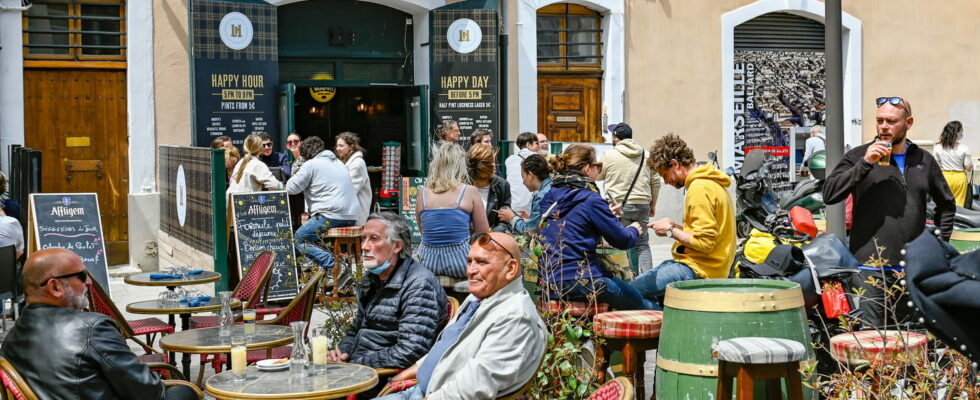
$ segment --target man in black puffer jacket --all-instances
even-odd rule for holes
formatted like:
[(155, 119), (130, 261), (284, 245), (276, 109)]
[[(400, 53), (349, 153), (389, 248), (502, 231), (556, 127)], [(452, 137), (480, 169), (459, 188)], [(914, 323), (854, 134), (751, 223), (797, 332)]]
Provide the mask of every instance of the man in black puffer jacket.
[[(350, 362), (377, 368), (392, 368), (403, 369), (412, 365), (429, 351), (448, 316), (447, 297), (435, 276), (427, 269), (416, 263), (411, 257), (411, 234), (407, 225), (401, 217), (391, 212), (370, 215), (362, 231), (363, 264), (367, 272), (357, 291), (358, 312), (350, 328), (335, 350), (330, 351), (330, 361), (335, 362)], [(387, 382), (387, 378), (381, 376), (376, 389), (360, 394), (358, 398), (372, 398)]]

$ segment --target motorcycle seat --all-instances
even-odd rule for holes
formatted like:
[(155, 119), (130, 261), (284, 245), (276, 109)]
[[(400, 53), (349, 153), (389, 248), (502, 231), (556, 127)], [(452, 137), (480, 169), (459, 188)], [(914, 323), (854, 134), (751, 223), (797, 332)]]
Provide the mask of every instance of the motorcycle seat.
[(780, 196), (780, 207), (784, 209), (791, 203), (795, 201), (819, 190), (821, 181), (810, 179), (803, 181), (796, 185), (792, 191), (787, 192)]
[(956, 214), (954, 220), (969, 223), (969, 226), (980, 227), (980, 211), (976, 211), (958, 206), (956, 208)]
[(855, 274), (860, 271), (857, 269), (848, 268), (826, 267), (822, 267), (820, 268), (814, 268), (817, 275), (818, 279), (823, 279), (831, 277), (836, 275), (849, 274)]

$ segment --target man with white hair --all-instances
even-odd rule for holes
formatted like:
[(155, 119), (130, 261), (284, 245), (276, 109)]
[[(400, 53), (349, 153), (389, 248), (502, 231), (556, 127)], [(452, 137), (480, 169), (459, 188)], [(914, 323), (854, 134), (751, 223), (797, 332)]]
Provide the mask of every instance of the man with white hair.
[[(447, 296), (434, 274), (412, 259), (411, 236), (410, 229), (401, 216), (391, 212), (384, 212), (370, 215), (362, 231), (362, 259), (366, 273), (358, 288), (357, 296), (358, 308), (356, 317), (335, 350), (330, 351), (329, 358), (332, 362), (349, 362), (377, 368), (403, 369), (412, 365), (432, 347), (439, 330), (448, 319)], [(372, 398), (387, 381), (382, 377), (376, 389), (359, 394), (359, 398)]]
[(805, 151), (803, 161), (804, 166), (806, 166), (810, 158), (817, 152), (825, 150), (826, 142), (822, 126), (818, 125), (814, 125), (811, 129), (810, 136), (805, 142)]

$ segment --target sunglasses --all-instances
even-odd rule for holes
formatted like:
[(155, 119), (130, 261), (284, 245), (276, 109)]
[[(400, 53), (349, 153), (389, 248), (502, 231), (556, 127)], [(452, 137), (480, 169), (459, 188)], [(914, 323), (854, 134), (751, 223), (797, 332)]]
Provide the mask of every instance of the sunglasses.
[(880, 97), (875, 100), (877, 106), (881, 106), (887, 102), (893, 105), (901, 105), (904, 100), (903, 98), (899, 97)]
[(86, 282), (87, 278), (87, 270), (83, 269), (83, 270), (73, 273), (61, 275), (49, 278), (39, 285), (39, 287), (45, 287), (51, 280), (56, 279), (65, 279), (69, 278), (76, 277), (83, 282)]
[[(300, 140), (287, 140), (286, 143), (289, 144), (296, 144), (300, 143)], [(269, 147), (271, 147), (271, 144), (269, 144)]]
[(596, 166), (597, 166), (599, 171), (601, 172), (603, 168), (603, 162), (599, 162), (591, 165)]
[(471, 244), (474, 243), (478, 244), (486, 249), (495, 250), (494, 246), (490, 244), (493, 243), (506, 253), (512, 259), (518, 259), (518, 257), (514, 255), (504, 246), (500, 243), (494, 239), (490, 233), (477, 233), (471, 237)]
[(273, 144), (271, 143), (263, 143), (262, 146), (268, 148), (272, 148), (273, 146)]

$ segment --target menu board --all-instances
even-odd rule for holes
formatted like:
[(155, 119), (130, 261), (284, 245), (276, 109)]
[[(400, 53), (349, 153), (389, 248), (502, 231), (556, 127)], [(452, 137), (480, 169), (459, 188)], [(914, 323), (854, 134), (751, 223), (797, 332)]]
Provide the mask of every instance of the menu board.
[(52, 248), (63, 248), (75, 252), (81, 259), (85, 266), (98, 283), (109, 293), (110, 289), (108, 278), (108, 268), (97, 194), (93, 193), (63, 193), (57, 194), (38, 193), (30, 195), (29, 214), (30, 228), (28, 242), (30, 246), (28, 251)]
[(427, 178), (423, 177), (403, 177), (400, 195), (401, 196), (399, 209), (402, 216), (410, 228), (412, 233), (412, 242), (416, 244), (421, 243), (421, 231), (415, 214), (417, 201), (422, 189), (426, 185)]
[(295, 297), (298, 292), (298, 284), (288, 199), (285, 191), (260, 192), (232, 194), (232, 207), (239, 272), (241, 277), (245, 276), (249, 267), (262, 251), (271, 250), (277, 252), (268, 286), (269, 300), (285, 299)]

